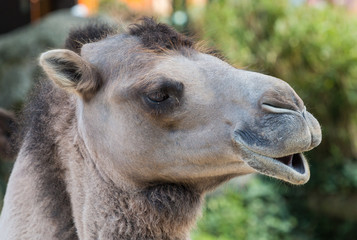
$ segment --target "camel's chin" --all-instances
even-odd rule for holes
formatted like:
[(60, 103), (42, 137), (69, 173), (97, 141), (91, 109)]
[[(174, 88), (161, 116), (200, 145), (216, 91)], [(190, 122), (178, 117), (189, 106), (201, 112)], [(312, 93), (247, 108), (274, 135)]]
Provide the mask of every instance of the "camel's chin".
[(308, 163), (305, 157), (302, 153), (297, 153), (282, 157), (276, 158), (265, 156), (258, 153), (254, 152), (243, 146), (242, 149), (244, 152), (244, 160), (249, 166), (253, 168), (258, 172), (265, 175), (269, 176), (297, 185), (305, 184), (310, 178), (310, 173)]

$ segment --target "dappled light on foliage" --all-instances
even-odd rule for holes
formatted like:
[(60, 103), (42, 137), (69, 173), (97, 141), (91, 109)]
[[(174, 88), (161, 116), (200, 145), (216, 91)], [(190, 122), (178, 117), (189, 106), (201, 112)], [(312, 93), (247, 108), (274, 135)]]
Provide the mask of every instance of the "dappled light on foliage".
[[(290, 215), (296, 217), (297, 224), (291, 225), (290, 234), (285, 235), (282, 239), (353, 239), (357, 234), (357, 211), (356, 207), (357, 193), (356, 183), (357, 173), (357, 47), (357, 17), (347, 14), (344, 10), (329, 6), (318, 8), (305, 5), (295, 6), (284, 0), (234, 1), (212, 1), (196, 29), (200, 29), (201, 35), (212, 45), (223, 51), (230, 61), (242, 68), (258, 71), (281, 78), (291, 84), (304, 101), (307, 107), (321, 123), (323, 132), (323, 140), (320, 146), (307, 154), (311, 167), (311, 181), (301, 188), (292, 187), (280, 192), (277, 182), (275, 189), (282, 199), (280, 207), (287, 206)], [(238, 229), (243, 225), (248, 233), (261, 225), (252, 226), (239, 224), (243, 221), (237, 216), (235, 225)], [(257, 215), (244, 206), (238, 216)], [(214, 236), (213, 228), (205, 228), (200, 224), (201, 229), (206, 229), (208, 236)], [(233, 205), (241, 203), (240, 197), (233, 199), (227, 194)], [(239, 234), (228, 239), (248, 239)], [(274, 207), (266, 203), (266, 208)], [(266, 221), (260, 223), (266, 225)]]
[(290, 215), (286, 205), (285, 199), (281, 196), (276, 194), (275, 187), (272, 183), (264, 182), (260, 178), (255, 178), (249, 182), (246, 186), (237, 188), (237, 186), (229, 185), (223, 188), (223, 194), (215, 194), (207, 197), (202, 220), (198, 223), (198, 230), (192, 234), (193, 240), (212, 240), (216, 239), (223, 240), (237, 239), (254, 240), (284, 240), (289, 239), (288, 234), (298, 222), (294, 216)]

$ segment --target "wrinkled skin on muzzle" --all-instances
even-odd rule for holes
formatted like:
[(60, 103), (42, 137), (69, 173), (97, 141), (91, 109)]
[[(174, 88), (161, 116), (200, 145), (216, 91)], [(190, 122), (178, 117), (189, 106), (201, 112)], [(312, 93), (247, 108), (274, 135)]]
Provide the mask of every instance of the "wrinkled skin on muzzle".
[(235, 69), (230, 77), (235, 79), (236, 83), (232, 87), (237, 93), (232, 101), (238, 103), (243, 103), (239, 109), (231, 110), (230, 119), (240, 119), (232, 122), (234, 122), (234, 130), (231, 137), (242, 155), (242, 159), (251, 167), (263, 174), (284, 180), (294, 184), (302, 184), (307, 182), (310, 176), (309, 167), (306, 159), (302, 153), (310, 150), (319, 145), (321, 141), (321, 129), (319, 124), (312, 114), (308, 112), (302, 100), (287, 83), (279, 79), (264, 75)]

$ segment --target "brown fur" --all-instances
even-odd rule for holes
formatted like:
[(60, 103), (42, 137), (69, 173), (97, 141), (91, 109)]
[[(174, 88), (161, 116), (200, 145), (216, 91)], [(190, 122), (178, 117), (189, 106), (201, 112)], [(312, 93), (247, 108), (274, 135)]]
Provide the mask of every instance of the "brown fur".
[[(152, 18), (145, 17), (141, 19), (141, 23), (133, 24), (129, 27), (128, 34), (139, 38), (144, 48), (157, 52), (163, 52), (171, 50), (177, 50), (175, 51), (194, 49), (214, 56), (227, 62), (227, 60), (220, 51), (211, 47), (208, 47), (202, 42), (195, 43), (191, 38), (181, 34), (172, 28), (164, 24), (158, 23)], [(92, 24), (82, 28), (73, 29), (70, 33), (65, 44), (66, 49), (68, 49), (80, 54), (81, 47), (85, 44), (98, 41), (106, 37), (117, 33), (116, 27), (101, 23), (96, 24)]]
[(97, 23), (95, 24), (91, 24), (86, 26), (86, 27), (74, 29), (70, 32), (68, 37), (65, 43), (65, 48), (77, 53), (77, 54), (81, 54), (80, 53), (81, 48), (84, 44), (98, 41), (108, 36), (108, 35), (112, 35), (116, 32), (115, 28), (107, 24), (101, 23)]
[(170, 27), (164, 24), (157, 24), (153, 19), (149, 18), (143, 18), (141, 24), (135, 24), (130, 28), (129, 33), (130, 35), (138, 37), (141, 41), (144, 47), (155, 51), (160, 52), (166, 50), (180, 50), (186, 48), (193, 48), (194, 45), (192, 40), (185, 36), (179, 33)]

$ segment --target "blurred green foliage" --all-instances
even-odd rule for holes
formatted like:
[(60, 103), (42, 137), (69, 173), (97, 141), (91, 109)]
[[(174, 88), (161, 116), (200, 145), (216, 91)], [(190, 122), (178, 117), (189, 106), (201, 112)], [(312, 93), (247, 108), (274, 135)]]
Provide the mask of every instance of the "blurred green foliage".
[[(279, 182), (275, 184), (275, 194), (280, 203), (281, 212), (265, 211), (261, 212), (251, 208), (245, 202), (244, 191), (234, 198), (229, 192), (224, 196), (208, 200), (208, 208), (205, 213), (209, 219), (215, 218), (219, 226), (223, 225), (224, 215), (231, 216), (226, 211), (231, 208), (238, 215), (232, 219), (231, 226), (227, 233), (220, 233), (213, 226), (207, 227), (203, 226), (210, 223), (206, 215), (199, 225), (199, 232), (206, 237), (196, 237), (195, 239), (214, 239), (219, 236), (219, 239), (248, 239), (244, 232), (255, 232), (257, 227), (263, 231), (262, 225), (270, 224), (269, 218), (280, 218), (281, 214), (290, 214), (296, 218), (297, 223), (289, 225), (291, 231), (283, 237), (278, 237), (285, 232), (276, 224), (272, 239), (356, 239), (357, 233), (357, 147), (357, 18), (340, 9), (328, 5), (322, 8), (313, 7), (304, 5), (296, 6), (285, 0), (260, 0), (254, 1), (212, 0), (208, 6), (204, 15), (194, 26), (209, 44), (220, 49), (229, 60), (243, 68), (261, 72), (278, 77), (288, 82), (303, 99), (309, 111), (313, 113), (322, 125), (323, 140), (320, 146), (307, 154), (311, 165), (311, 181), (301, 188), (280, 188)], [(260, 223), (255, 225), (246, 224), (250, 216), (262, 214)], [(209, 210), (212, 203), (221, 206), (229, 206), (226, 210), (220, 209), (214, 213)], [(265, 208), (273, 208), (276, 206), (268, 201)], [(243, 232), (235, 232), (234, 228), (244, 227)], [(218, 217), (213, 214), (224, 214)], [(267, 237), (258, 239), (271, 239)]]
[(276, 193), (274, 184), (268, 182), (264, 182), (258, 178), (253, 178), (244, 188), (236, 189), (236, 185), (232, 184), (227, 186), (223, 190), (224, 194), (218, 193), (207, 197), (203, 217), (198, 225), (198, 229), (192, 235), (192, 240), (230, 240), (234, 239), (257, 240), (286, 240), (291, 239), (288, 234), (296, 224), (296, 218), (291, 216), (286, 208), (283, 197)]

